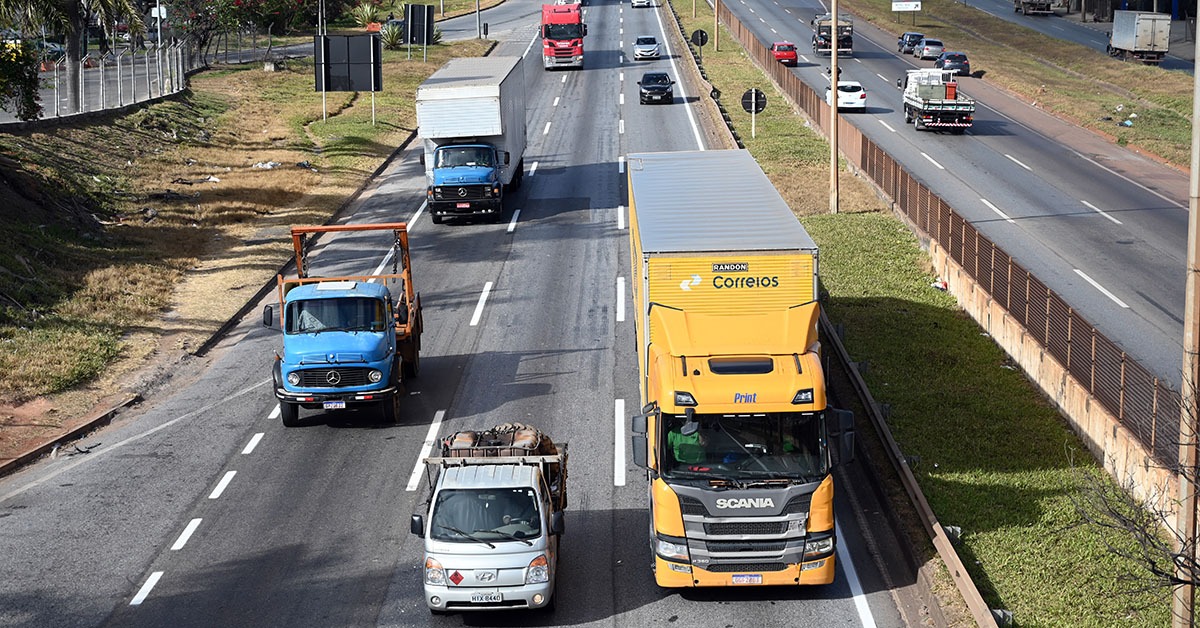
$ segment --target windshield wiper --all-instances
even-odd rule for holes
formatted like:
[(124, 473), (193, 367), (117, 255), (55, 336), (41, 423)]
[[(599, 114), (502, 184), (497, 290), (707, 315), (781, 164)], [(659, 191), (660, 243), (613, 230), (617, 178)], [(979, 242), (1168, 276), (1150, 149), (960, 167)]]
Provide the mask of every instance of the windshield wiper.
[(438, 524), (439, 528), (455, 533), (469, 540), (487, 545), (490, 548), (494, 549), (495, 545), (487, 541), (475, 537), (455, 527)]
[(483, 532), (501, 535), (510, 540), (519, 541), (524, 543), (528, 546), (532, 546), (531, 542), (527, 540), (503, 531), (492, 529), (494, 530), (475, 530), (475, 532)]

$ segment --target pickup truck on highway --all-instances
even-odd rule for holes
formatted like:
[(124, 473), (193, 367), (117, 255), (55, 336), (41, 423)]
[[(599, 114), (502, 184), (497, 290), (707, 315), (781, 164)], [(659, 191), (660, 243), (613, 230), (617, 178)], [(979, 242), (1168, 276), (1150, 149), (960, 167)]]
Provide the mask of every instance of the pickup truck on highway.
[(906, 123), (913, 123), (916, 130), (948, 130), (959, 135), (972, 126), (975, 107), (974, 100), (959, 90), (954, 71), (934, 68), (908, 70), (896, 83), (903, 89), (903, 104)]

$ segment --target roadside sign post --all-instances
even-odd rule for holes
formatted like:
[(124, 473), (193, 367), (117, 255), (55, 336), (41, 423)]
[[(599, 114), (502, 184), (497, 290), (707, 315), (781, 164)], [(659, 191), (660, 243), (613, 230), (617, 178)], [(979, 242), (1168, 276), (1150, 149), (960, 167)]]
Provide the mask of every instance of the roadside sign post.
[(690, 42), (697, 46), (700, 60), (702, 63), (702, 48), (708, 41), (708, 36), (707, 32), (701, 29), (693, 31), (690, 38)]
[[(892, 0), (892, 12), (912, 12), (912, 23), (915, 27), (915, 21), (916, 13), (921, 11), (921, 0), (910, 0), (906, 1), (896, 0)], [(899, 22), (899, 18), (897, 15), (897, 22)]]
[(756, 137), (756, 115), (766, 109), (767, 102), (765, 94), (760, 90), (756, 88), (751, 88), (744, 93), (742, 97), (742, 108), (752, 115), (752, 139)]

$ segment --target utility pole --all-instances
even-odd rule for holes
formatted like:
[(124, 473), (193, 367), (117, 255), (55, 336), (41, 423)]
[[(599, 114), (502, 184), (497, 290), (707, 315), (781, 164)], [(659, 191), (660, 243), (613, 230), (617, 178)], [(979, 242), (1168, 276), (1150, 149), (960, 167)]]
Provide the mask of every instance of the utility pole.
[(162, 22), (163, 12), (161, 0), (157, 0), (156, 4), (157, 28), (156, 53), (157, 76), (159, 89), (159, 96), (163, 96), (162, 67), (162, 57), (161, 53), (162, 41)]
[[(838, 58), (838, 53), (840, 34), (840, 20), (838, 0), (831, 0), (830, 53), (831, 57), (830, 74), (830, 138), (830, 214), (838, 214), (839, 192), (838, 126), (839, 122), (838, 109), (838, 79), (839, 75)], [(818, 23), (818, 34), (820, 27)]]
[[(1184, 326), (1184, 349), (1181, 394), (1180, 445), (1178, 476), (1179, 487), (1177, 525), (1181, 556), (1176, 560), (1175, 574), (1180, 584), (1174, 587), (1172, 609), (1172, 628), (1191, 628), (1194, 624), (1195, 587), (1191, 583), (1196, 574), (1191, 570), (1195, 563), (1198, 538), (1196, 490), (1200, 409), (1198, 402), (1197, 387), (1200, 376), (1200, 321), (1197, 317), (1200, 294), (1200, 260), (1198, 256), (1198, 212), (1200, 207), (1200, 127), (1192, 125), (1191, 165), (1189, 188), (1189, 213)], [(1193, 120), (1200, 112), (1200, 83), (1194, 79), (1193, 92)], [(1200, 39), (1196, 43), (1196, 52), (1200, 55)]]
[(477, 39), (482, 39), (483, 37), (481, 18), (480, 0), (476, 0), (475, 5), (476, 3), (477, 33)]

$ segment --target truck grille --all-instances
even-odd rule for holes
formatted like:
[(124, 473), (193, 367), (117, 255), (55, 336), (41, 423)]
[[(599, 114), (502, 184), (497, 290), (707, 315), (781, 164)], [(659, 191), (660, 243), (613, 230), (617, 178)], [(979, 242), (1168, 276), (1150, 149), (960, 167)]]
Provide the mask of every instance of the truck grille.
[(710, 541), (705, 542), (706, 548), (709, 552), (782, 552), (786, 547), (787, 541)]
[(708, 513), (702, 502), (693, 498), (684, 496), (680, 496), (681, 515), (693, 515), (706, 516)]
[(788, 502), (784, 510), (784, 514), (807, 514), (811, 506), (811, 493), (794, 497)]
[(461, 201), (480, 200), (489, 198), (488, 194), (489, 190), (488, 186), (470, 185), (465, 185), (461, 186), (438, 186), (434, 188), (434, 199), (444, 201)]
[(711, 564), (705, 568), (708, 572), (723, 573), (730, 573), (735, 572), (740, 573), (747, 572), (756, 573), (782, 571), (788, 568), (787, 564), (782, 563), (729, 563), (725, 564)]
[(323, 369), (311, 369), (300, 371), (301, 379), (300, 386), (306, 388), (336, 388), (356, 386), (362, 386), (368, 384), (367, 373), (369, 369), (363, 368), (325, 368)]
[(769, 522), (744, 522), (722, 523), (704, 523), (705, 534), (712, 536), (745, 535), (781, 535), (787, 533), (788, 521), (771, 521)]

